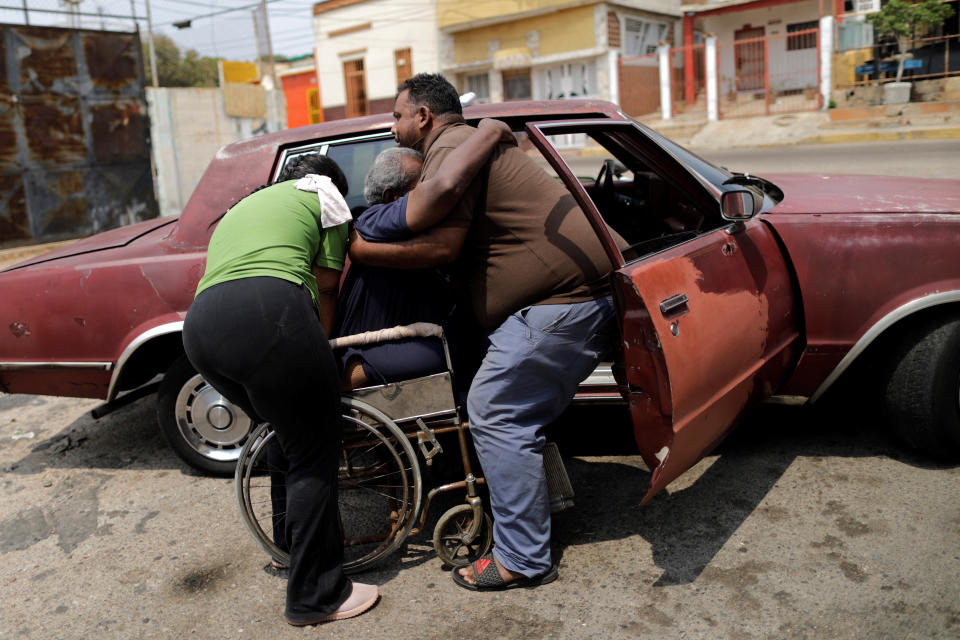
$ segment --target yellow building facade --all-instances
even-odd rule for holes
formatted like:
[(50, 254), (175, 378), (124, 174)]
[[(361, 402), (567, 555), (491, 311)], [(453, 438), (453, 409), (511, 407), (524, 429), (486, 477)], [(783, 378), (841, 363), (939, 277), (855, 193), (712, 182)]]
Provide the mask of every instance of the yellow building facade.
[(481, 103), (527, 99), (596, 98), (619, 102), (618, 60), (621, 55), (637, 55), (664, 40), (671, 40), (680, 14), (678, 0), (649, 0), (613, 2), (574, 0), (497, 0), (486, 2), (463, 0), (437, 0), (437, 24), (444, 37), (441, 54), (441, 66), (445, 75), (456, 82), (462, 92), (472, 91)]

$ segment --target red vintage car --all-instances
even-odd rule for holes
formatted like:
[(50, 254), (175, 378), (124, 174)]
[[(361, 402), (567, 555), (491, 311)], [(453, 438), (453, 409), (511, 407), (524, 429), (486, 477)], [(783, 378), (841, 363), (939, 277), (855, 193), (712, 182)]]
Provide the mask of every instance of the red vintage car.
[[(610, 254), (623, 347), (616, 362), (599, 369), (582, 385), (579, 399), (617, 399), (629, 403), (637, 446), (653, 472), (650, 496), (708, 452), (750, 407), (776, 394), (814, 402), (859, 360), (871, 357), (871, 382), (883, 399), (885, 414), (910, 443), (941, 455), (957, 456), (960, 446), (960, 183), (950, 180), (791, 175), (758, 177), (717, 168), (619, 112), (613, 104), (593, 101), (554, 101), (472, 106), (464, 112), (470, 122), (489, 116), (507, 120), (577, 199)], [(225, 146), (212, 161), (180, 217), (152, 220), (97, 235), (6, 269), (0, 276), (0, 387), (4, 392), (104, 398), (101, 412), (157, 389), (158, 423), (178, 454), (189, 464), (209, 472), (228, 474), (251, 428), (251, 421), (206, 384), (183, 355), (180, 330), (203, 268), (211, 221), (258, 185), (271, 181), (291, 158), (304, 153), (328, 153), (343, 167), (351, 185), (350, 206), (361, 204), (362, 180), (376, 153), (392, 144), (389, 114), (331, 122), (284, 131)], [(630, 242), (628, 251), (618, 251), (609, 227)]]

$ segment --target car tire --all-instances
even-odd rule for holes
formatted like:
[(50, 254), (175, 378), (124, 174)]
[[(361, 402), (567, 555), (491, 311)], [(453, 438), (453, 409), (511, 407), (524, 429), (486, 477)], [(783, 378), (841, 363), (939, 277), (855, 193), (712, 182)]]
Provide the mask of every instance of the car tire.
[(896, 434), (913, 447), (939, 458), (954, 460), (960, 459), (960, 316), (954, 313), (948, 316), (930, 317), (913, 325), (897, 343), (887, 374), (882, 403), (884, 416)]
[(190, 466), (206, 474), (222, 476), (232, 475), (244, 444), (255, 426), (254, 422), (238, 407), (229, 402), (202, 378), (192, 366), (186, 356), (181, 356), (169, 368), (165, 374), (157, 395), (157, 418), (160, 429), (177, 455)]

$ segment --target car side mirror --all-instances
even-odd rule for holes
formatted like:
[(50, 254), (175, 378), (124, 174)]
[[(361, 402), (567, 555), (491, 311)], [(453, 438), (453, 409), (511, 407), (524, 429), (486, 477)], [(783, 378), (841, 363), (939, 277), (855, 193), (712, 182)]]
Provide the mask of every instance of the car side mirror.
[(762, 207), (762, 197), (754, 191), (746, 189), (738, 189), (724, 192), (721, 197), (721, 214), (723, 218), (729, 221), (742, 221), (750, 219), (760, 211)]

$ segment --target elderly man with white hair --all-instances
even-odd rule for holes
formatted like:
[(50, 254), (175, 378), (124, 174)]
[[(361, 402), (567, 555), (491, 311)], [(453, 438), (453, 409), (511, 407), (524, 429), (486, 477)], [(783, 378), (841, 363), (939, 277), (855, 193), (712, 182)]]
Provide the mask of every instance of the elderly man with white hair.
[[(372, 242), (391, 242), (411, 237), (443, 219), (459, 200), (463, 191), (481, 169), (498, 143), (517, 143), (508, 127), (499, 121), (483, 120), (470, 144), (450, 155), (441, 171), (428, 182), (418, 184), (423, 160), (420, 152), (401, 147), (387, 149), (377, 156), (365, 179), (364, 196), (371, 206), (355, 218), (354, 228), (364, 240)], [(433, 323), (444, 327), (456, 361), (458, 344), (453, 290), (448, 272), (439, 268), (422, 269), (414, 262), (402, 269), (384, 268), (353, 263), (341, 287), (334, 335), (341, 336), (420, 322)], [(398, 381), (444, 370), (447, 363), (438, 340), (430, 338), (408, 338), (401, 340), (337, 349), (342, 371), (341, 383), (344, 389)]]

